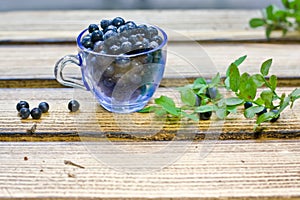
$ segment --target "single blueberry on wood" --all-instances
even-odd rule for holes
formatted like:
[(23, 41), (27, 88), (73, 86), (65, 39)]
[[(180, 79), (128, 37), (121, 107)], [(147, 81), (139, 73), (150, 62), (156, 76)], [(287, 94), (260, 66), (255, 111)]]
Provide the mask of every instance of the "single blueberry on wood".
[(30, 109), (25, 107), (24, 107), (20, 109), (20, 117), (23, 119), (27, 119), (30, 115)]
[(76, 100), (71, 100), (68, 104), (68, 108), (71, 112), (75, 112), (79, 110), (80, 105), (78, 101)]
[(46, 102), (41, 102), (38, 107), (42, 112), (43, 113), (44, 113), (48, 112), (49, 108), (49, 104)]
[(40, 119), (42, 115), (42, 112), (40, 108), (33, 108), (30, 113), (32, 118), (35, 119)]

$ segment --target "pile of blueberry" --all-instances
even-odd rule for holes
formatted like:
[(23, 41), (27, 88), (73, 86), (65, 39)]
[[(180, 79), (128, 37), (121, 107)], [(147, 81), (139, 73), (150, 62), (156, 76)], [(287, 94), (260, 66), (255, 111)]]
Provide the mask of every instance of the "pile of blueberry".
[[(42, 113), (47, 113), (49, 110), (49, 104), (46, 102), (42, 102), (36, 107), (31, 110), (29, 108), (29, 103), (26, 101), (19, 101), (16, 106), (17, 112), (18, 110), (20, 117), (23, 119), (27, 119), (31, 114), (32, 119), (40, 119), (42, 115)], [(78, 110), (79, 110), (80, 105), (78, 101), (74, 100), (71, 100), (68, 104), (68, 108), (71, 112), (75, 112)]]
[(125, 21), (122, 17), (117, 17), (111, 20), (106, 19), (100, 20), (100, 25), (94, 24), (90, 24), (88, 28), (89, 33), (82, 37), (81, 41), (82, 45), (86, 48), (102, 54), (110, 54), (114, 55), (125, 54), (133, 54), (144, 51), (157, 48), (163, 41), (162, 37), (159, 34), (157, 28), (143, 24), (138, 25), (132, 21)]
[(29, 103), (25, 101), (20, 101), (16, 106), (17, 112), (18, 110), (20, 117), (23, 119), (27, 119), (31, 114), (32, 119), (40, 119), (42, 115), (42, 113), (44, 113), (48, 112), (49, 108), (49, 104), (46, 102), (42, 102), (36, 107), (31, 110), (29, 108)]

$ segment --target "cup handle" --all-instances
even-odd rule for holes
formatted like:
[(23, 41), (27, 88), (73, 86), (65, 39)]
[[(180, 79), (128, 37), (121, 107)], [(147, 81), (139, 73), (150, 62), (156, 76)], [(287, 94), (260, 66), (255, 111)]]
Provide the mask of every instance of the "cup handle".
[(78, 83), (78, 79), (76, 82), (76, 79), (71, 77), (68, 77), (68, 79), (64, 78), (63, 73), (64, 68), (69, 64), (75, 64), (80, 67), (81, 63), (81, 59), (79, 55), (67, 55), (65, 56), (59, 60), (57, 62), (55, 66), (54, 73), (56, 80), (61, 84), (67, 86), (79, 88), (86, 90), (86, 88), (84, 84), (82, 83)]

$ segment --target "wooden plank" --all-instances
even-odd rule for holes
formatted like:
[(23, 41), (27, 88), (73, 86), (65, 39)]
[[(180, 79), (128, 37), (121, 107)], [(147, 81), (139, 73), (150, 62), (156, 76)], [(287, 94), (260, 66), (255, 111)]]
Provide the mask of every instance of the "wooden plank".
[[(176, 78), (193, 78), (201, 76), (208, 77), (212, 77), (218, 72), (225, 77), (226, 69), (231, 62), (243, 55), (248, 55), (247, 61), (240, 66), (241, 72), (258, 73), (262, 62), (267, 59), (274, 58), (274, 63), (270, 73), (276, 74), (281, 79), (290, 79), (299, 80), (300, 72), (299, 68), (300, 44), (249, 44), (245, 43), (227, 44), (222, 44), (214, 43), (210, 44), (184, 43), (173, 42), (169, 44), (168, 53), (167, 69), (165, 73), (165, 79)], [(63, 56), (69, 54), (77, 54), (76, 45), (5, 45), (0, 47), (0, 87), (59, 87), (59, 85), (48, 80), (54, 80), (54, 66), (57, 60)], [(70, 67), (66, 74), (73, 75), (80, 74), (79, 68), (74, 67)], [(37, 82), (30, 83), (26, 83), (26, 80), (36, 80)]]
[[(100, 19), (121, 16), (128, 20), (134, 20), (140, 22), (158, 25), (166, 30), (170, 37), (170, 40), (200, 40), (205, 41), (250, 40), (265, 40), (264, 29), (251, 29), (248, 24), (249, 20), (254, 17), (261, 17), (260, 10), (115, 10), (111, 11), (105, 10), (84, 10), (82, 11), (28, 11), (6, 12), (1, 12), (0, 15), (1, 20), (0, 25), (0, 41), (5, 43), (13, 41), (41, 41), (47, 42), (56, 41), (74, 41), (78, 33), (91, 23), (99, 23)], [(275, 34), (273, 38), (278, 38), (279, 34)], [(293, 38), (299, 41), (299, 36)]]
[[(185, 153), (179, 155), (177, 160), (164, 166), (160, 170), (148, 171), (128, 171), (127, 158), (120, 160), (120, 167), (117, 171), (109, 161), (103, 160), (88, 150), (88, 145), (82, 142), (74, 143), (56, 143), (6, 142), (0, 144), (0, 199), (68, 199), (72, 198), (83, 199), (121, 198), (128, 199), (137, 198), (144, 199), (148, 198), (171, 199), (214, 199), (218, 198), (225, 199), (231, 198), (242, 199), (255, 199), (259, 198), (266, 199), (287, 199), (300, 197), (300, 179), (299, 175), (300, 167), (299, 163), (300, 155), (299, 140), (276, 141), (221, 141), (213, 143), (209, 152), (203, 152), (204, 143), (194, 142), (188, 145)], [(135, 155), (143, 149), (155, 148), (161, 146), (165, 147), (165, 142), (146, 142), (144, 143), (115, 143), (115, 148), (125, 149), (128, 155)], [(109, 150), (104, 150), (101, 155), (113, 158), (117, 155)], [(85, 168), (67, 164), (71, 162)], [(150, 157), (146, 157), (148, 161), (155, 162)], [(160, 165), (159, 161), (152, 163)]]
[[(108, 112), (101, 108), (89, 92), (81, 90), (65, 89), (44, 89), (1, 89), (0, 104), (0, 141), (79, 141), (81, 136), (95, 138), (102, 137), (107, 137), (124, 140), (136, 140), (140, 141), (155, 140), (168, 140), (173, 139), (175, 134), (177, 139), (181, 140), (190, 139), (202, 140), (208, 137), (213, 133), (214, 137), (224, 140), (233, 139), (243, 140), (247, 139), (268, 138), (281, 138), (283, 139), (300, 137), (299, 109), (297, 101), (292, 110), (287, 110), (283, 112), (277, 123), (264, 123), (262, 126), (263, 130), (260, 132), (254, 132), (255, 119), (249, 120), (244, 117), (242, 108), (235, 114), (229, 115), (227, 119), (223, 121), (218, 121), (214, 115), (212, 120), (196, 122), (191, 121), (187, 123), (184, 121), (172, 120), (164, 118), (157, 118), (152, 114), (141, 114), (137, 113), (129, 114), (118, 114)], [(30, 118), (25, 120), (21, 120), (16, 111), (16, 104), (21, 100), (25, 100), (29, 102), (32, 108), (36, 106), (42, 101), (46, 101), (50, 104), (50, 109), (49, 113), (44, 114), (40, 120), (34, 120)], [(160, 88), (154, 96), (166, 95), (173, 98), (178, 102), (180, 98), (174, 88)], [(81, 105), (80, 111), (75, 113), (70, 113), (67, 108), (68, 101), (73, 98), (77, 99)], [(279, 88), (279, 95), (283, 92), (287, 93), (291, 92), (294, 88)], [(34, 132), (30, 129), (35, 125)]]

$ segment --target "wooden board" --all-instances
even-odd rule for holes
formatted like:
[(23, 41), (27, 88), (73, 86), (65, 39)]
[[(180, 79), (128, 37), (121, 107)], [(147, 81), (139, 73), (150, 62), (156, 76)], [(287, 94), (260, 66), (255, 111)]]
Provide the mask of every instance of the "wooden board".
[[(300, 157), (299, 140), (275, 141), (220, 141), (210, 144), (208, 151), (204, 151), (205, 143), (195, 142), (187, 145), (186, 153), (172, 156), (179, 158), (174, 162), (167, 164), (158, 170), (150, 171), (145, 168), (141, 174), (139, 170), (133, 171), (128, 170), (129, 164), (126, 156), (120, 162), (120, 167), (116, 170), (112, 169), (113, 165), (107, 160), (103, 160), (88, 150), (87, 144), (81, 142), (77, 143), (43, 143), (39, 142), (0, 143), (0, 199), (53, 199), (94, 199), (119, 198), (128, 199), (137, 198), (144, 199), (148, 198), (171, 199), (214, 199), (218, 198), (255, 199), (259, 198), (266, 199), (287, 199), (299, 197), (300, 193), (300, 179), (299, 175), (300, 169), (299, 163)], [(165, 147), (164, 143), (145, 142), (132, 144), (114, 144), (116, 148), (120, 148), (126, 151), (126, 155), (135, 155), (139, 148), (157, 147), (161, 145)], [(117, 155), (113, 152), (104, 150), (101, 155), (113, 158)], [(146, 160), (154, 162), (152, 158), (145, 154)], [(67, 164), (70, 162), (82, 167)], [(152, 164), (160, 164), (159, 161)]]
[[(167, 66), (165, 74), (165, 79), (176, 78), (193, 78), (202, 76), (210, 78), (219, 72), (225, 77), (226, 70), (230, 63), (242, 55), (248, 55), (247, 59), (240, 67), (241, 72), (258, 73), (262, 62), (273, 57), (273, 65), (271, 69), (271, 73), (275, 74), (281, 79), (290, 79), (299, 80), (300, 72), (299, 68), (300, 48), (300, 44), (247, 44), (243, 43), (229, 44), (221, 44), (215, 43), (211, 44), (183, 43), (177, 43), (173, 42), (169, 44)], [(32, 86), (37, 85), (40, 87), (56, 87), (60, 86), (54, 81), (54, 67), (56, 62), (65, 55), (72, 54), (77, 54), (77, 50), (75, 45), (5, 45), (0, 47), (0, 87), (30, 87), (30, 83), (26, 83), (26, 79), (32, 81)], [(79, 67), (70, 67), (66, 74), (73, 75), (75, 74), (80, 75)], [(41, 80), (37, 83), (33, 82), (36, 80)]]
[[(6, 43), (11, 41), (24, 42), (36, 41), (34, 42), (74, 41), (78, 34), (82, 30), (91, 23), (99, 23), (100, 19), (121, 16), (128, 20), (134, 20), (143, 23), (155, 24), (165, 29), (169, 35), (171, 40), (196, 40), (209, 41), (213, 40), (217, 41), (240, 40), (252, 40), (256, 41), (265, 39), (264, 29), (251, 29), (248, 24), (250, 19), (254, 17), (261, 17), (260, 10), (162, 10), (122, 10), (108, 11), (102, 10), (96, 11), (87, 10), (89, 11), (35, 11), (1, 12), (0, 15), (1, 20), (0, 25), (0, 42)], [(281, 34), (277, 33), (273, 36), (278, 39)], [(299, 36), (293, 39), (299, 41)]]
[[(156, 118), (155, 115), (134, 113), (132, 114), (118, 114), (108, 112), (101, 108), (90, 93), (82, 90), (41, 88), (43, 89), (1, 89), (0, 104), (0, 110), (2, 114), (0, 117), (0, 141), (77, 141), (81, 139), (80, 137), (106, 137), (127, 140), (168, 140), (173, 139), (175, 134), (178, 140), (193, 139), (201, 140), (207, 138), (213, 133), (215, 138), (224, 140), (235, 139), (282, 138), (300, 138), (299, 107), (297, 102), (292, 110), (287, 109), (276, 123), (266, 123), (262, 124), (263, 132), (254, 132), (255, 119), (246, 119), (243, 115), (243, 109), (241, 108), (238, 113), (229, 115), (226, 120), (218, 121), (214, 115), (210, 121), (201, 121), (198, 123), (191, 121), (187, 123), (183, 120), (171, 120), (164, 118)], [(16, 110), (16, 105), (20, 100), (24, 100), (28, 101), (32, 108), (37, 106), (42, 101), (46, 101), (50, 104), (50, 109), (49, 113), (44, 114), (40, 120), (33, 120), (30, 118), (25, 120), (21, 120)], [(165, 95), (173, 98), (179, 103), (179, 96), (174, 88), (159, 88), (155, 96)], [(69, 100), (74, 98), (78, 100), (81, 105), (80, 111), (75, 113), (70, 113), (67, 107)], [(283, 92), (287, 93), (291, 92), (294, 88), (279, 88), (279, 94)], [(35, 124), (34, 131), (30, 131)]]

